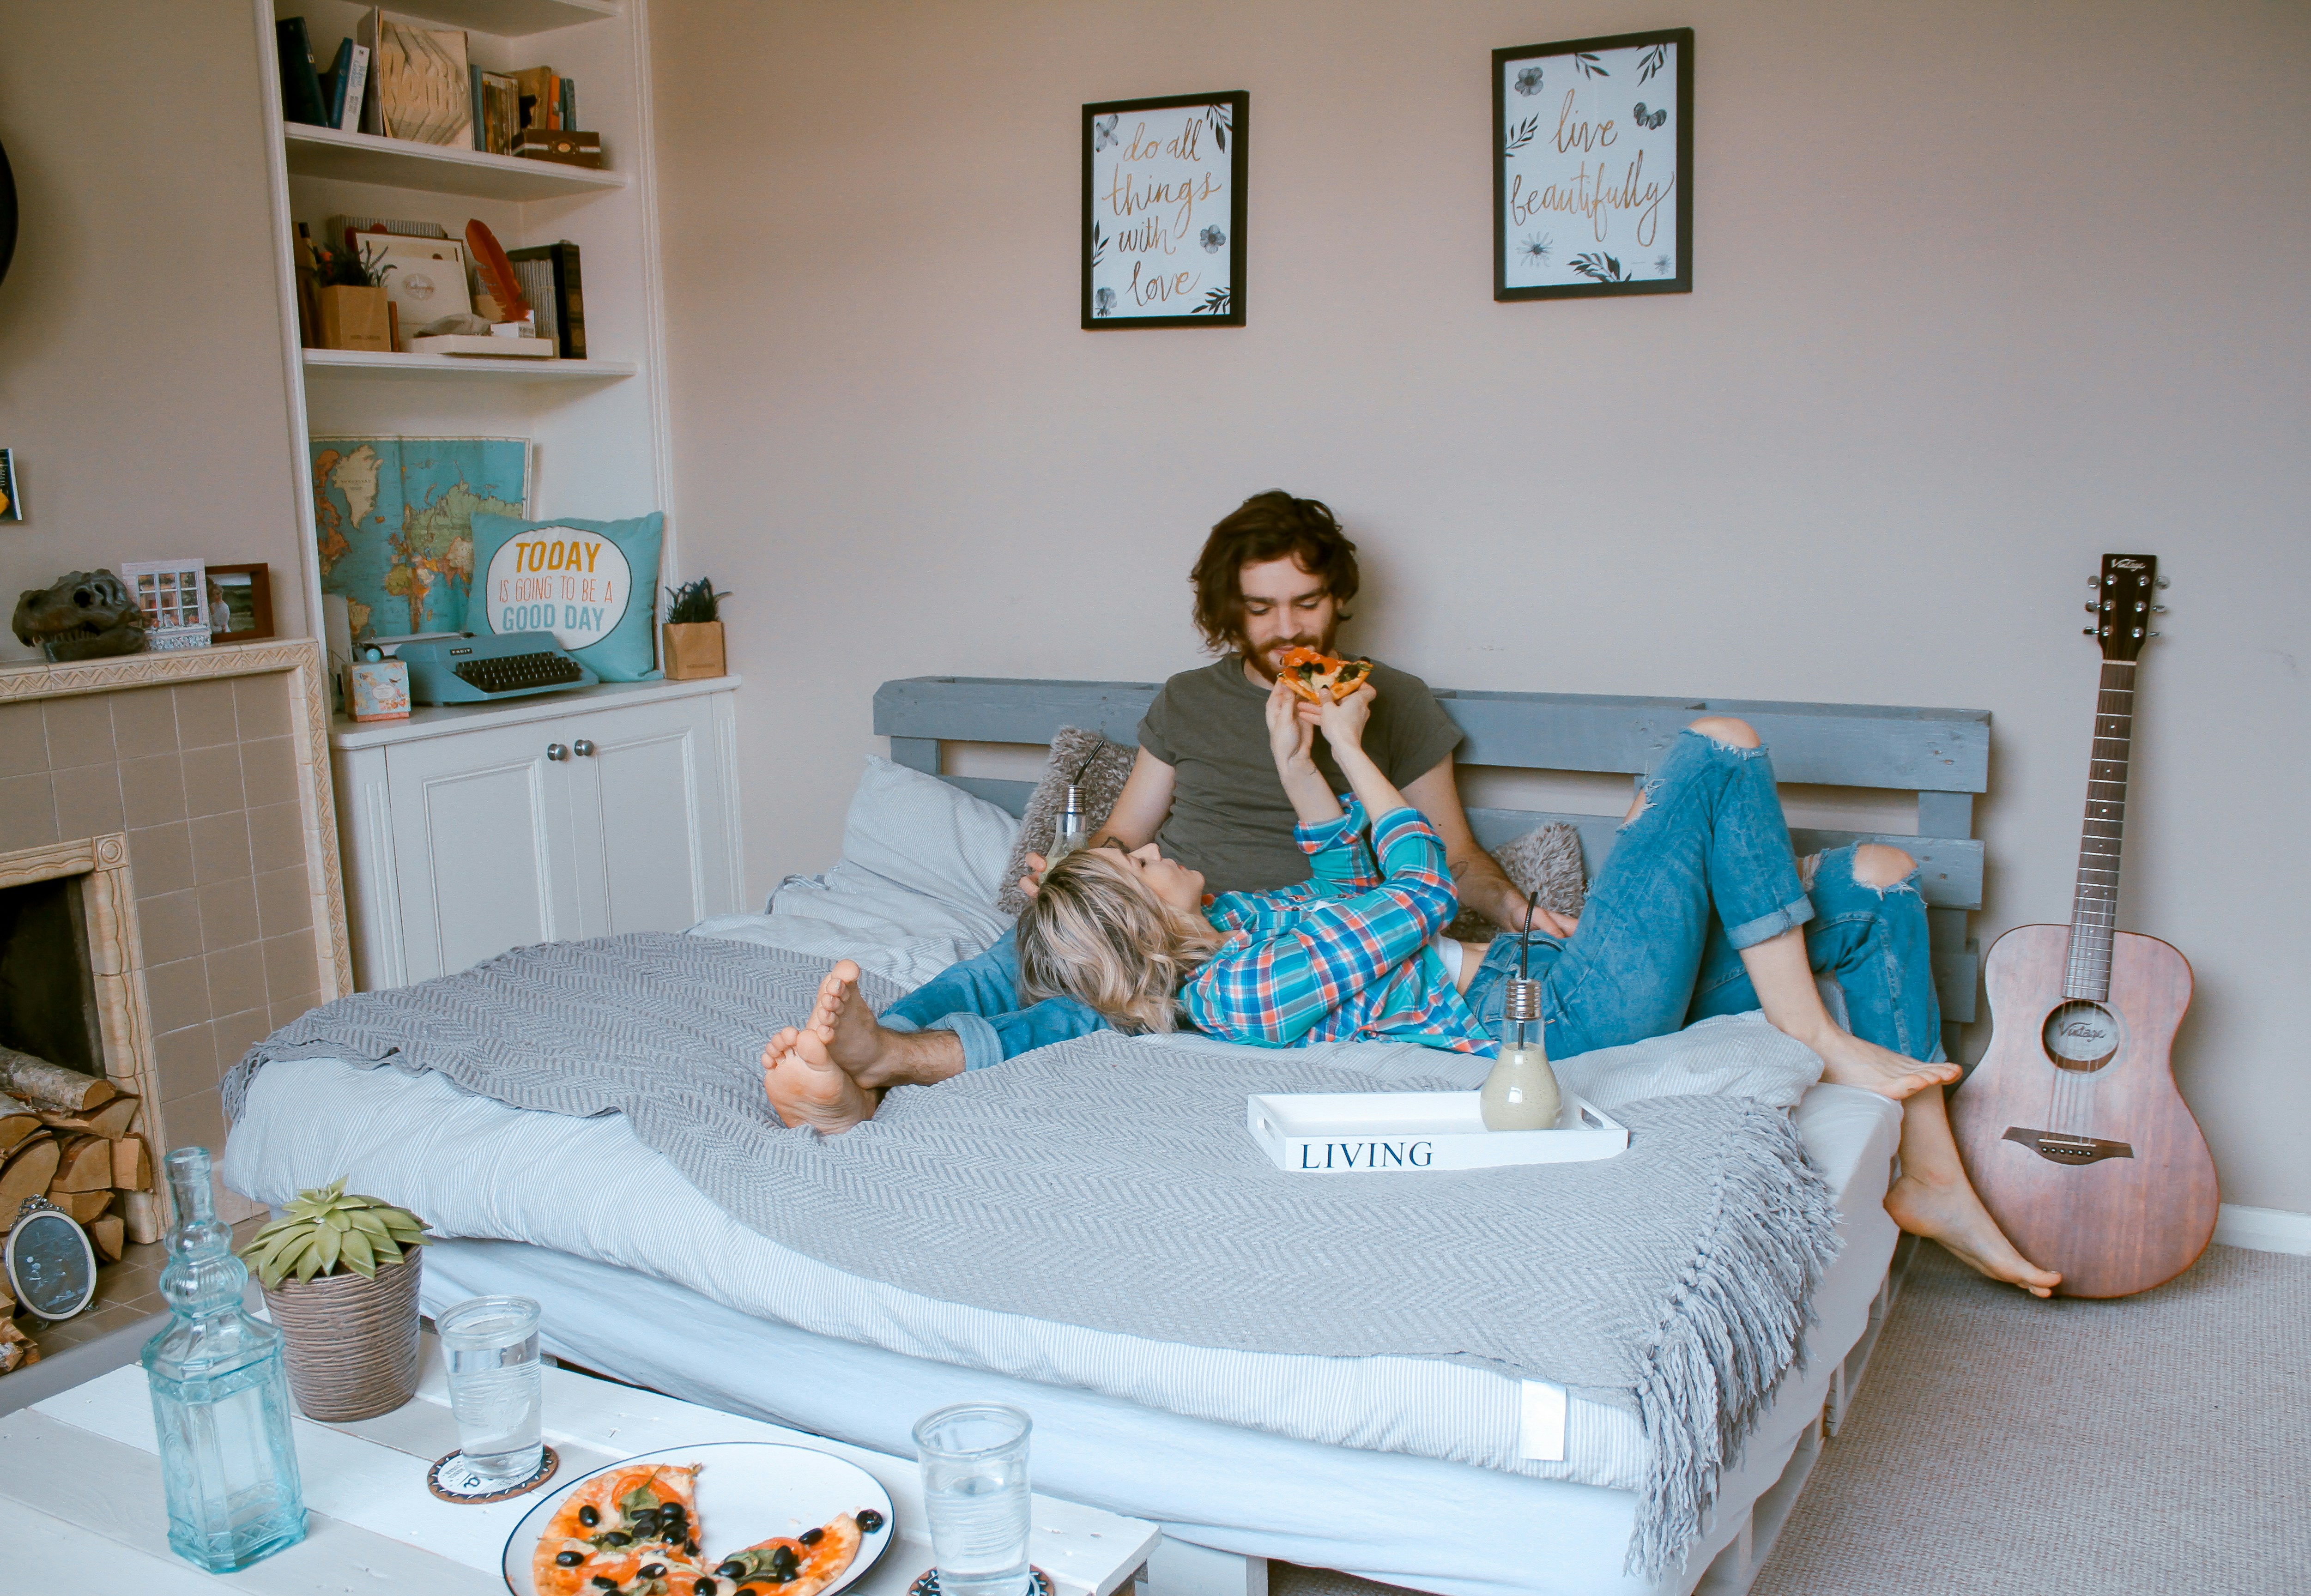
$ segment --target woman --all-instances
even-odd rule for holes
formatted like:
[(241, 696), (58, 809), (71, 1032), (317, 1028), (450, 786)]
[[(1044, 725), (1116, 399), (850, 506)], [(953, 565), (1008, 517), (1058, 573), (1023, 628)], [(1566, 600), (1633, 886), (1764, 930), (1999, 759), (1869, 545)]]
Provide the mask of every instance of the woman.
[[(878, 1023), (858, 997), (856, 965), (837, 964), (807, 1025), (781, 1032), (764, 1051), (766, 1089), (783, 1119), (837, 1132), (871, 1115), (879, 1086), (944, 1077), (906, 1069), (912, 1029), (944, 1013), (947, 1029), (1034, 1004), (1035, 1032), (981, 1039), (981, 1063), (1107, 1025), (1129, 1032), (1167, 1032), (1183, 1021), (1220, 1039), (1273, 1047), (1330, 1040), (1393, 1040), (1492, 1056), (1509, 972), (1525, 956), (1540, 983), (1548, 1050), (1561, 1058), (1665, 1034), (1702, 1017), (1754, 1010), (1823, 1058), (1824, 1078), (1905, 1100), (1902, 1175), (1887, 1203), (1903, 1228), (1936, 1237), (1982, 1271), (2045, 1296), (2060, 1278), (2021, 1258), (1979, 1205), (1954, 1151), (1939, 1086), (1960, 1074), (1940, 1053), (1923, 905), (1910, 880), (1915, 864), (1898, 850), (1864, 843), (1818, 856), (1806, 874), (1793, 859), (1766, 752), (1747, 723), (1718, 716), (1696, 720), (1678, 737), (1646, 779), (1572, 936), (1500, 936), (1482, 955), (1440, 935), (1458, 910), (1441, 842), (1360, 746), (1373, 692), (1369, 685), (1344, 702), (1305, 708), (1279, 682), (1266, 708), (1271, 748), (1315, 875), (1301, 886), (1203, 900), (1203, 877), (1150, 848), (1078, 851), (1051, 868), (1019, 922), (1016, 971), (999, 955), (964, 962), (898, 1005)], [(1353, 794), (1345, 810), (1310, 757), (1320, 727)], [(1851, 1032), (1831, 1020), (1814, 982), (1817, 971), (1839, 982)]]

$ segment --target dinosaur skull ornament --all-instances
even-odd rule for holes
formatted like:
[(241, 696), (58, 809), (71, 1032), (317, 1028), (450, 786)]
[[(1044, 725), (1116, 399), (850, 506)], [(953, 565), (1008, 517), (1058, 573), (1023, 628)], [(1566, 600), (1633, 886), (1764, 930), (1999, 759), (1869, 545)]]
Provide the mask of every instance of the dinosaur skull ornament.
[(39, 644), (48, 661), (65, 662), (138, 652), (144, 649), (146, 618), (126, 585), (110, 571), (69, 572), (44, 589), (22, 591), (13, 612), (13, 629), (20, 643)]

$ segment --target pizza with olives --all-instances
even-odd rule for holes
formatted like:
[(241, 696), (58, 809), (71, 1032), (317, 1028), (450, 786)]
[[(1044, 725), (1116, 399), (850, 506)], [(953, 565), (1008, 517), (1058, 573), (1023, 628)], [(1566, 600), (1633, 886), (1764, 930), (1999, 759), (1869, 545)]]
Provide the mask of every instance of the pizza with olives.
[(553, 1515), (533, 1557), (533, 1583), (541, 1596), (691, 1596), (702, 1574), (695, 1519), (695, 1466), (659, 1465), (607, 1471), (574, 1490)]
[(579, 1487), (555, 1509), (533, 1556), (533, 1581), (539, 1596), (816, 1596), (850, 1569), (864, 1539), (883, 1527), (884, 1514), (872, 1508), (848, 1514), (797, 1537), (772, 1537), (709, 1565), (695, 1504), (696, 1465), (613, 1469)]
[(1286, 652), (1280, 663), (1280, 677), (1293, 693), (1310, 702), (1321, 704), (1328, 694), (1332, 702), (1342, 702), (1356, 691), (1369, 676), (1374, 662), (1362, 658), (1342, 659), (1307, 647), (1296, 647)]
[(881, 1520), (870, 1510), (863, 1514), (840, 1515), (824, 1527), (806, 1531), (798, 1537), (772, 1537), (735, 1554), (716, 1565), (715, 1574), (731, 1579), (734, 1592), (748, 1596), (816, 1596), (850, 1567), (862, 1541), (862, 1519)]

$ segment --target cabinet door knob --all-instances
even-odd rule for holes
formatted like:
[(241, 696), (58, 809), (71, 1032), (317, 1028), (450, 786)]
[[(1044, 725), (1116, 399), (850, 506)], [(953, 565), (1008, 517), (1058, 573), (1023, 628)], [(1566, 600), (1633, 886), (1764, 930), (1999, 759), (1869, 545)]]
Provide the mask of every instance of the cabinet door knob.
[(550, 743), (545, 751), (549, 762), (560, 762), (568, 758), (569, 751), (567, 747), (558, 743)]
[(573, 753), (581, 757), (590, 757), (597, 752), (596, 745), (589, 739), (579, 739), (573, 743)]

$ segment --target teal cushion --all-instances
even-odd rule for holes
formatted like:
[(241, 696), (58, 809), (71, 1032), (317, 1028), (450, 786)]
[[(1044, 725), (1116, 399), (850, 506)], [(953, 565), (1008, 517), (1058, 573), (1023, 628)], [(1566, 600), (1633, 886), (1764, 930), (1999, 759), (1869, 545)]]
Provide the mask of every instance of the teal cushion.
[(528, 520), (478, 511), (472, 516), (475, 576), (467, 615), (467, 630), (488, 635), (547, 630), (561, 647), (606, 682), (658, 679), (655, 656), (655, 618), (663, 518), (661, 513), (612, 522), (567, 519)]

